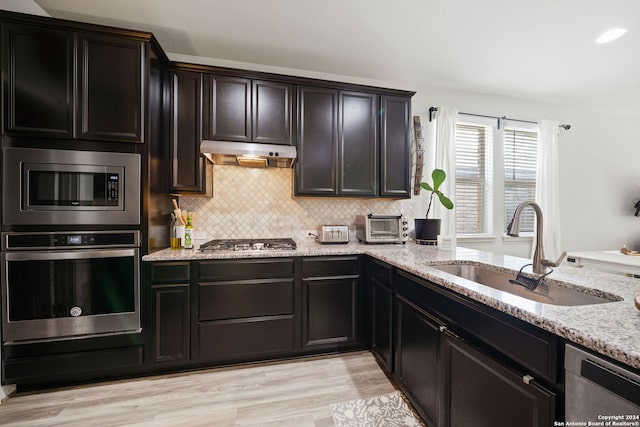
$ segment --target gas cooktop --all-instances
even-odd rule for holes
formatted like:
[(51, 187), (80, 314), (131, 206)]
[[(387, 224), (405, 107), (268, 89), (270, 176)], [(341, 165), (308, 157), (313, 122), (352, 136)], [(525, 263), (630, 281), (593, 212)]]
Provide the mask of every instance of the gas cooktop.
[(199, 250), (203, 252), (230, 250), (234, 251), (255, 250), (295, 250), (297, 246), (294, 240), (290, 238), (269, 238), (265, 239), (215, 239), (200, 245)]

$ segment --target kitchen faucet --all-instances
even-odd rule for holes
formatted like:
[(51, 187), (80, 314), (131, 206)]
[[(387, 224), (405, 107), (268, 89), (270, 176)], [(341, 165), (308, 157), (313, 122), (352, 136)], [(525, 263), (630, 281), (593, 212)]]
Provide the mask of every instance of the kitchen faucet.
[(533, 201), (526, 201), (518, 205), (511, 221), (507, 227), (507, 235), (515, 237), (519, 237), (520, 219), (522, 212), (527, 206), (531, 206), (534, 210), (536, 214), (536, 244), (533, 259), (533, 272), (536, 274), (549, 274), (550, 272), (547, 273), (547, 267), (557, 267), (566, 256), (566, 252), (562, 253), (556, 262), (553, 262), (544, 258), (544, 250), (542, 241), (543, 231), (543, 217), (541, 209), (539, 205)]

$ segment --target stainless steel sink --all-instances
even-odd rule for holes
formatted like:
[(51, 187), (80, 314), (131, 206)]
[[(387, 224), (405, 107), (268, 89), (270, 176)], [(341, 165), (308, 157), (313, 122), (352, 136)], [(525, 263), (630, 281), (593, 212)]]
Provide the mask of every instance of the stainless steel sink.
[(441, 264), (439, 265), (431, 265), (431, 267), (450, 274), (514, 295), (541, 303), (566, 306), (591, 305), (623, 300), (622, 298), (609, 294), (603, 297), (586, 293), (587, 289), (582, 288), (586, 291), (581, 291), (579, 287), (575, 286), (576, 289), (571, 289), (544, 282), (535, 290), (531, 291), (520, 285), (508, 282), (510, 279), (514, 279), (516, 274), (510, 274), (494, 270), (483, 266), (466, 264)]

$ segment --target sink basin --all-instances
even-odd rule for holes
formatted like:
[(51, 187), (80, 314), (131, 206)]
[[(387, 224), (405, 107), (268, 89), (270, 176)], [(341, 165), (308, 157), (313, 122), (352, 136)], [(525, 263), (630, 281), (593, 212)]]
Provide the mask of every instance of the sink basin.
[(573, 306), (599, 304), (622, 300), (623, 299), (611, 294), (604, 296), (598, 296), (587, 293), (588, 289), (581, 291), (578, 287), (571, 289), (544, 282), (535, 290), (531, 291), (520, 285), (510, 283), (509, 279), (514, 279), (516, 275), (493, 270), (484, 266), (465, 264), (442, 264), (440, 265), (432, 265), (431, 267), (458, 277), (487, 286), (491, 288), (541, 303), (565, 306)]

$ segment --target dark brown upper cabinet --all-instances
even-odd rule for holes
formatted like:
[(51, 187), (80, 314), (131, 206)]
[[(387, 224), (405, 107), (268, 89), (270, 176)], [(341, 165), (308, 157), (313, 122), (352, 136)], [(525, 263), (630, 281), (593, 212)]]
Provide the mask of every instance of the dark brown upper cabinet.
[(207, 76), (205, 90), (206, 94), (205, 107), (209, 111), (206, 115), (205, 134), (206, 139), (245, 142), (265, 143), (287, 145), (292, 145), (292, 84), (225, 76), (211, 74)]
[(248, 79), (224, 76), (206, 75), (206, 90), (208, 97), (206, 103), (209, 107), (208, 128), (206, 138), (213, 140), (225, 140), (245, 142), (251, 140), (251, 81)]
[(293, 109), (292, 102), (293, 90), (290, 84), (258, 80), (253, 80), (252, 85), (252, 137), (253, 142), (285, 145), (292, 145), (292, 115)]
[(174, 193), (191, 195), (204, 194), (209, 195), (209, 189), (207, 183), (207, 172), (208, 162), (200, 152), (200, 144), (202, 140), (202, 107), (203, 74), (196, 72), (178, 70), (171, 72), (170, 128), (170, 139), (171, 183), (170, 192)]
[(298, 154), (295, 177), (295, 195), (302, 196), (377, 197), (409, 198), (409, 131), (410, 97), (392, 97), (373, 93), (304, 86), (298, 88)]
[(146, 60), (145, 42), (139, 39), (122, 36), (73, 31), (58, 27), (50, 27), (18, 23), (4, 23), (3, 28), (4, 71), (6, 86), (4, 97), (4, 133), (13, 136), (50, 137), (55, 138), (116, 141), (143, 142), (144, 104), (144, 72)]
[(336, 175), (338, 132), (338, 91), (333, 89), (298, 86), (298, 133), (297, 156), (295, 167), (295, 195), (323, 195), (330, 196), (337, 195), (336, 186)]
[(48, 28), (17, 24), (8, 24), (3, 26), (4, 70), (6, 81), (6, 89), (4, 99), (4, 133), (15, 135), (45, 136), (73, 138), (75, 124), (74, 109), (75, 88), (74, 83), (74, 55), (75, 37), (73, 32)]
[(409, 162), (410, 148), (410, 105), (411, 99), (406, 97), (381, 96), (381, 114), (380, 118), (381, 138), (380, 161), (380, 196), (399, 198), (410, 198), (410, 166)]
[(375, 94), (341, 91), (339, 95), (338, 151), (337, 194), (343, 196), (357, 196), (361, 197), (376, 196), (378, 187), (378, 169), (377, 165), (379, 145), (378, 130), (376, 115), (378, 108), (378, 96)]
[(142, 74), (144, 49), (142, 42), (118, 37), (83, 33), (78, 36), (79, 64), (78, 76), (80, 76), (79, 99), (80, 126), (78, 130), (78, 137), (84, 139), (143, 142), (144, 95)]

